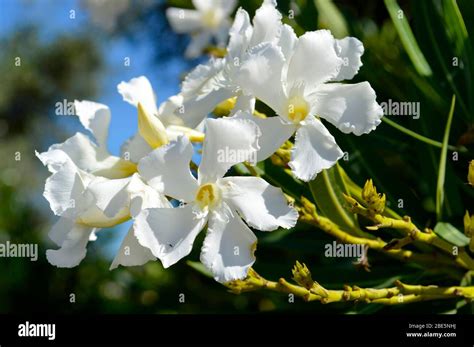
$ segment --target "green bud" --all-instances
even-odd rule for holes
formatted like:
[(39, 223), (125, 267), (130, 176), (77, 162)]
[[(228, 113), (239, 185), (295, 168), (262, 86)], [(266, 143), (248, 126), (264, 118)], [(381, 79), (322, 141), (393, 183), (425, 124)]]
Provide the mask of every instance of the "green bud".
[(385, 208), (386, 198), (385, 194), (379, 194), (376, 189), (376, 188), (373, 184), (372, 179), (366, 180), (366, 182), (362, 191), (362, 198), (367, 204), (368, 209), (373, 212), (378, 214), (382, 214)]
[(471, 160), (469, 164), (468, 175), (467, 177), (468, 181), (469, 184), (474, 187), (474, 160)]
[(464, 232), (466, 236), (470, 237), (470, 243), (469, 247), (471, 251), (474, 251), (474, 215), (470, 216), (468, 211), (466, 211), (466, 213), (464, 217)]
[(312, 288), (314, 283), (309, 270), (303, 262), (303, 264), (297, 261), (292, 271), (294, 281), (300, 285), (308, 289)]

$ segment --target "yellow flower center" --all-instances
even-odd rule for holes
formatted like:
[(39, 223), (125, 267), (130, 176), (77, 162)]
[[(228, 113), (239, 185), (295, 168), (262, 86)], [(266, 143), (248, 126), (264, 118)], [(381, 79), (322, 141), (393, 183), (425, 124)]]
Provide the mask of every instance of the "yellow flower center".
[(221, 193), (219, 188), (215, 184), (211, 183), (207, 183), (200, 186), (197, 192), (195, 200), (199, 206), (203, 209), (207, 207), (212, 207), (216, 205), (221, 199)]
[(205, 26), (211, 29), (214, 29), (218, 27), (219, 25), (219, 18), (216, 11), (214, 10), (209, 10), (205, 12), (202, 17), (202, 20)]
[(300, 96), (295, 96), (291, 98), (290, 98), (288, 102), (288, 116), (289, 120), (296, 124), (300, 123), (302, 121), (308, 116), (309, 112), (309, 106), (305, 99)]

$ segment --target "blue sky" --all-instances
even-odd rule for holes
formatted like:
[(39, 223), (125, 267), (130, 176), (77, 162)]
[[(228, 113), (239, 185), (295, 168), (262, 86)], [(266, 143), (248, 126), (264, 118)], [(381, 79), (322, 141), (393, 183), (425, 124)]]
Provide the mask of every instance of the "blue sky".
[[(117, 91), (117, 84), (137, 76), (144, 75), (148, 77), (153, 86), (159, 102), (163, 101), (168, 97), (175, 94), (179, 91), (180, 77), (188, 66), (183, 57), (173, 57), (166, 61), (162, 60), (158, 63), (154, 57), (153, 47), (156, 47), (147, 35), (142, 35), (139, 39), (132, 41), (120, 37), (112, 39), (103, 37), (99, 39), (105, 67), (105, 72), (101, 81), (99, 81), (100, 91), (97, 99), (92, 101), (100, 102), (109, 106), (112, 113), (112, 120), (110, 128), (108, 141), (109, 149), (113, 154), (119, 154), (120, 147), (126, 139), (133, 135), (137, 128), (137, 118), (136, 109), (122, 100), (121, 96)], [(37, 24), (40, 29), (39, 37), (45, 40), (49, 40), (60, 34), (78, 34), (91, 28), (88, 13), (78, 0), (0, 0), (0, 34), (3, 38), (15, 31), (18, 27), (27, 23)], [(115, 242), (107, 242), (107, 254), (111, 257), (117, 248), (122, 236), (128, 230), (130, 222), (122, 225), (113, 232)], [(59, 117), (58, 123), (73, 132), (81, 130), (79, 122), (69, 117)], [(124, 66), (124, 57), (130, 57), (131, 66)], [(75, 19), (70, 18), (70, 10), (75, 10)], [(51, 105), (51, 113), (54, 113), (54, 105)], [(106, 233), (105, 237), (111, 237), (112, 233)], [(68, 100), (74, 100), (75, 96), (71, 95)]]
[[(105, 63), (105, 76), (99, 83), (100, 89), (99, 95), (96, 101), (108, 105), (112, 112), (112, 121), (110, 129), (109, 148), (113, 154), (118, 154), (121, 145), (126, 139), (134, 134), (137, 124), (137, 117), (135, 108), (122, 101), (121, 95), (117, 93), (116, 84), (144, 74), (149, 78), (155, 90), (159, 102), (163, 101), (168, 97), (175, 94), (179, 91), (180, 76), (186, 69), (186, 62), (180, 57), (169, 58), (170, 60), (157, 62), (153, 59), (154, 55), (152, 42), (144, 35), (132, 42), (124, 38), (102, 39), (100, 45)], [(29, 0), (0, 0), (1, 10), (1, 26), (0, 35), (7, 36), (19, 26), (28, 23), (38, 24), (40, 28), (40, 37), (46, 40), (53, 38), (57, 35), (66, 33), (74, 35), (90, 28), (89, 14), (78, 0), (43, 0), (39, 1)], [(72, 130), (79, 130), (78, 123), (68, 118), (59, 122)], [(124, 66), (125, 56), (130, 58), (130, 66)], [(70, 10), (75, 10), (75, 19), (69, 19)], [(71, 95), (69, 99), (74, 100), (75, 96)], [(50, 109), (54, 110), (54, 104)]]

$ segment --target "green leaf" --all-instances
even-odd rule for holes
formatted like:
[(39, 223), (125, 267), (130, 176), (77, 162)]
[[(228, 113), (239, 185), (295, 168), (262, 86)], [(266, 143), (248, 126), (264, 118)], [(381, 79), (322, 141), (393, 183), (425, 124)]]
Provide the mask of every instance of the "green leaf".
[(454, 42), (456, 54), (461, 57), (464, 49), (464, 45), (468, 38), (468, 32), (465, 25), (462, 15), (458, 6), (456, 0), (446, 0), (442, 1), (443, 11), (440, 13), (443, 15), (445, 23), (446, 23), (445, 27), (449, 37)]
[(432, 76), (432, 71), (429, 65), (420, 49), (411, 29), (403, 11), (399, 6), (396, 0), (385, 0), (385, 4), (394, 25), (400, 37), (402, 43), (409, 57), (418, 73), (424, 76)]
[(320, 212), (344, 229), (360, 235), (361, 231), (358, 226), (356, 216), (347, 210), (344, 206), (346, 205), (343, 194), (349, 195), (349, 192), (341, 172), (341, 167), (337, 164), (330, 169), (324, 170), (318, 174), (316, 178), (309, 183), (310, 189), (317, 206)]
[(466, 236), (459, 230), (449, 223), (440, 222), (435, 225), (434, 232), (447, 241), (459, 247), (463, 247), (469, 244), (470, 239)]
[(442, 215), (442, 211), (444, 200), (444, 186), (446, 170), (446, 163), (448, 144), (449, 136), (453, 117), (456, 98), (455, 95), (453, 95), (450, 109), (443, 139), (443, 143), (441, 151), (438, 172), (437, 188), (436, 197), (436, 212), (438, 221), (441, 220)]
[(348, 36), (348, 29), (346, 21), (344, 17), (332, 0), (314, 0), (315, 5), (318, 12), (318, 23), (319, 27), (329, 29), (333, 34), (337, 38), (342, 38)]
[[(422, 142), (426, 143), (435, 147), (442, 148), (443, 144), (443, 143), (437, 141), (426, 137), (415, 132), (402, 126), (397, 123), (386, 117), (383, 117), (382, 120), (383, 121), (391, 126), (396, 129)], [(448, 148), (453, 151), (466, 152), (468, 151), (466, 147), (462, 146), (458, 147), (450, 145), (448, 145)]]
[(213, 278), (213, 276), (211, 272), (200, 262), (194, 261), (188, 261), (190, 260), (186, 261), (186, 264), (195, 270), (209, 278)]
[(433, 7), (425, 1), (420, 1), (416, 4), (420, 6), (419, 10), (422, 14), (420, 18), (427, 32), (439, 64), (442, 69), (445, 79), (450, 86), (452, 90), (456, 95), (458, 104), (463, 112), (462, 115), (468, 120), (472, 119), (472, 113), (468, 110), (460, 92), (454, 80), (451, 71), (451, 67), (447, 63), (446, 57), (441, 52), (447, 48), (443, 46), (440, 46), (438, 37), (434, 30), (434, 23), (438, 23), (440, 21), (433, 12)]

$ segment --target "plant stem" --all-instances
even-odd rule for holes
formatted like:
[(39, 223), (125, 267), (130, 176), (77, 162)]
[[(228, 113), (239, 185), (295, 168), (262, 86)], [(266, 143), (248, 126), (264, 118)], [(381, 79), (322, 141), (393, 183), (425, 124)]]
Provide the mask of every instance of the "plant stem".
[[(426, 265), (426, 264), (435, 265), (433, 264), (454, 266), (452, 259), (440, 254), (422, 254), (414, 252), (410, 250), (398, 249), (388, 249), (387, 247), (388, 243), (380, 239), (372, 239), (354, 236), (343, 230), (336, 224), (329, 219), (318, 215), (315, 206), (310, 201), (303, 197), (301, 201), (302, 206), (299, 207), (300, 215), (300, 221), (310, 224), (322, 230), (328, 234), (334, 237), (342, 243), (355, 244), (363, 244), (374, 250), (385, 254), (389, 256), (405, 262), (412, 261)], [(459, 267), (467, 268), (467, 264), (462, 263), (458, 264)]]
[(419, 241), (433, 246), (452, 256), (457, 264), (465, 269), (472, 270), (474, 269), (474, 261), (466, 252), (464, 248), (459, 248), (439, 237), (431, 230), (427, 229), (423, 232), (413, 223), (409, 217), (405, 217), (402, 220), (390, 218), (377, 213), (374, 213), (357, 202), (353, 197), (345, 196), (346, 200), (350, 205), (352, 211), (369, 219), (377, 224), (371, 227), (366, 227), (370, 230), (377, 230), (381, 228), (392, 228), (402, 231), (406, 237), (407, 236), (413, 239), (413, 241)]
[(230, 290), (236, 294), (263, 289), (271, 291), (289, 294), (302, 298), (306, 301), (318, 301), (325, 304), (339, 302), (356, 302), (375, 303), (387, 305), (407, 304), (408, 303), (444, 299), (463, 298), (467, 300), (474, 300), (474, 286), (464, 287), (459, 286), (445, 287), (440, 287), (433, 285), (426, 286), (420, 285), (411, 285), (396, 281), (395, 286), (387, 288), (361, 288), (357, 286), (352, 286), (345, 285), (343, 290), (336, 290), (326, 289), (317, 282), (309, 283), (303, 286), (290, 283), (285, 278), (280, 278), (277, 282), (268, 280), (261, 276), (250, 268), (249, 275), (246, 279), (229, 282), (225, 284)]

